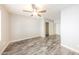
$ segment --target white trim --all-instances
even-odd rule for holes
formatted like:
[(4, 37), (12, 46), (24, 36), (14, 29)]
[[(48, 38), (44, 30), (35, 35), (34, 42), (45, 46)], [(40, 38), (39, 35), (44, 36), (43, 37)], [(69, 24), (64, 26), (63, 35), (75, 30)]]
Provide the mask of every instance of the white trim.
[(66, 45), (62, 44), (60, 45), (64, 47), (77, 53), (79, 53), (79, 51)]
[(16, 42), (29, 39), (38, 37), (42, 37), (40, 36), (32, 36), (34, 37), (22, 38), (24, 39), (15, 40), (9, 41), (12, 42)]
[(0, 42), (1, 40), (1, 8), (0, 10)]
[[(22, 41), (22, 39), (20, 40), (11, 41), (5, 44), (3, 49), (0, 51), (0, 56), (6, 48), (10, 43), (15, 42)], [(40, 36), (34, 36), (36, 37), (31, 37), (23, 39), (24, 40), (33, 38), (42, 37)]]
[(7, 42), (1, 50), (0, 52), (0, 56), (2, 54), (9, 44), (11, 42)]

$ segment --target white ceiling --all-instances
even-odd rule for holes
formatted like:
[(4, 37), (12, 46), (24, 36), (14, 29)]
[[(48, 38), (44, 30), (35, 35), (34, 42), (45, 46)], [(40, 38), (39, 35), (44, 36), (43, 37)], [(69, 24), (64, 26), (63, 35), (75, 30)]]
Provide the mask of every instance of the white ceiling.
[[(59, 12), (63, 9), (68, 7), (72, 5), (66, 4), (42, 4), (41, 6), (42, 8), (40, 9), (46, 9), (48, 11), (42, 15), (45, 17), (51, 17), (58, 12)], [(6, 4), (5, 6), (10, 13), (23, 15), (30, 16), (32, 14), (30, 13), (26, 12), (28, 13), (21, 11), (23, 10), (27, 9), (26, 10), (32, 9), (28, 7), (30, 7), (30, 4)], [(38, 6), (39, 6), (39, 5), (38, 4)]]

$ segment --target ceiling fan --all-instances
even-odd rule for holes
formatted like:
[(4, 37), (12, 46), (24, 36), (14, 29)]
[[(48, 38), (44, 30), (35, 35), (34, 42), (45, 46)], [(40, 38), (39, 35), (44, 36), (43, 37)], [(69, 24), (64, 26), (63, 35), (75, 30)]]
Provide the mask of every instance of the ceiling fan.
[(46, 10), (40, 10), (39, 7), (38, 7), (34, 4), (31, 5), (32, 10), (23, 10), (23, 12), (29, 12), (33, 14), (30, 16), (34, 16), (34, 14), (35, 14), (41, 17), (41, 14), (46, 12)]

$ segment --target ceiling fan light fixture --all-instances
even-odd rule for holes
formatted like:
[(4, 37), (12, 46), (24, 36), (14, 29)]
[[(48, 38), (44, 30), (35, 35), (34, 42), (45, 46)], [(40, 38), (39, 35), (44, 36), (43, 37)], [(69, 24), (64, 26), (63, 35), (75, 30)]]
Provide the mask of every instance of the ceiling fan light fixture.
[(33, 12), (33, 15), (37, 16), (37, 12)]
[(41, 14), (45, 13), (47, 11), (40, 8), (39, 9), (39, 5), (41, 8), (41, 5), (32, 4), (32, 6), (31, 4), (32, 10), (22, 10), (25, 12), (31, 12), (32, 14), (32, 16), (40, 16), (41, 18)]

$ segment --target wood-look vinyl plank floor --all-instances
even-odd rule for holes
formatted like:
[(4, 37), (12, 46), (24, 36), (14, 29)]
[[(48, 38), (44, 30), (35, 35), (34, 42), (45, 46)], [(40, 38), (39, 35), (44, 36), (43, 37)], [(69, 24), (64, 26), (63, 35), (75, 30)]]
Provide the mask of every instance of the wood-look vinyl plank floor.
[(66, 48), (61, 46), (60, 43), (60, 36), (58, 35), (52, 35), (44, 38), (40, 37), (29, 39), (24, 40), (16, 42), (9, 44), (9, 45), (2, 54), (3, 55), (78, 55), (78, 53), (72, 51), (67, 49)]

